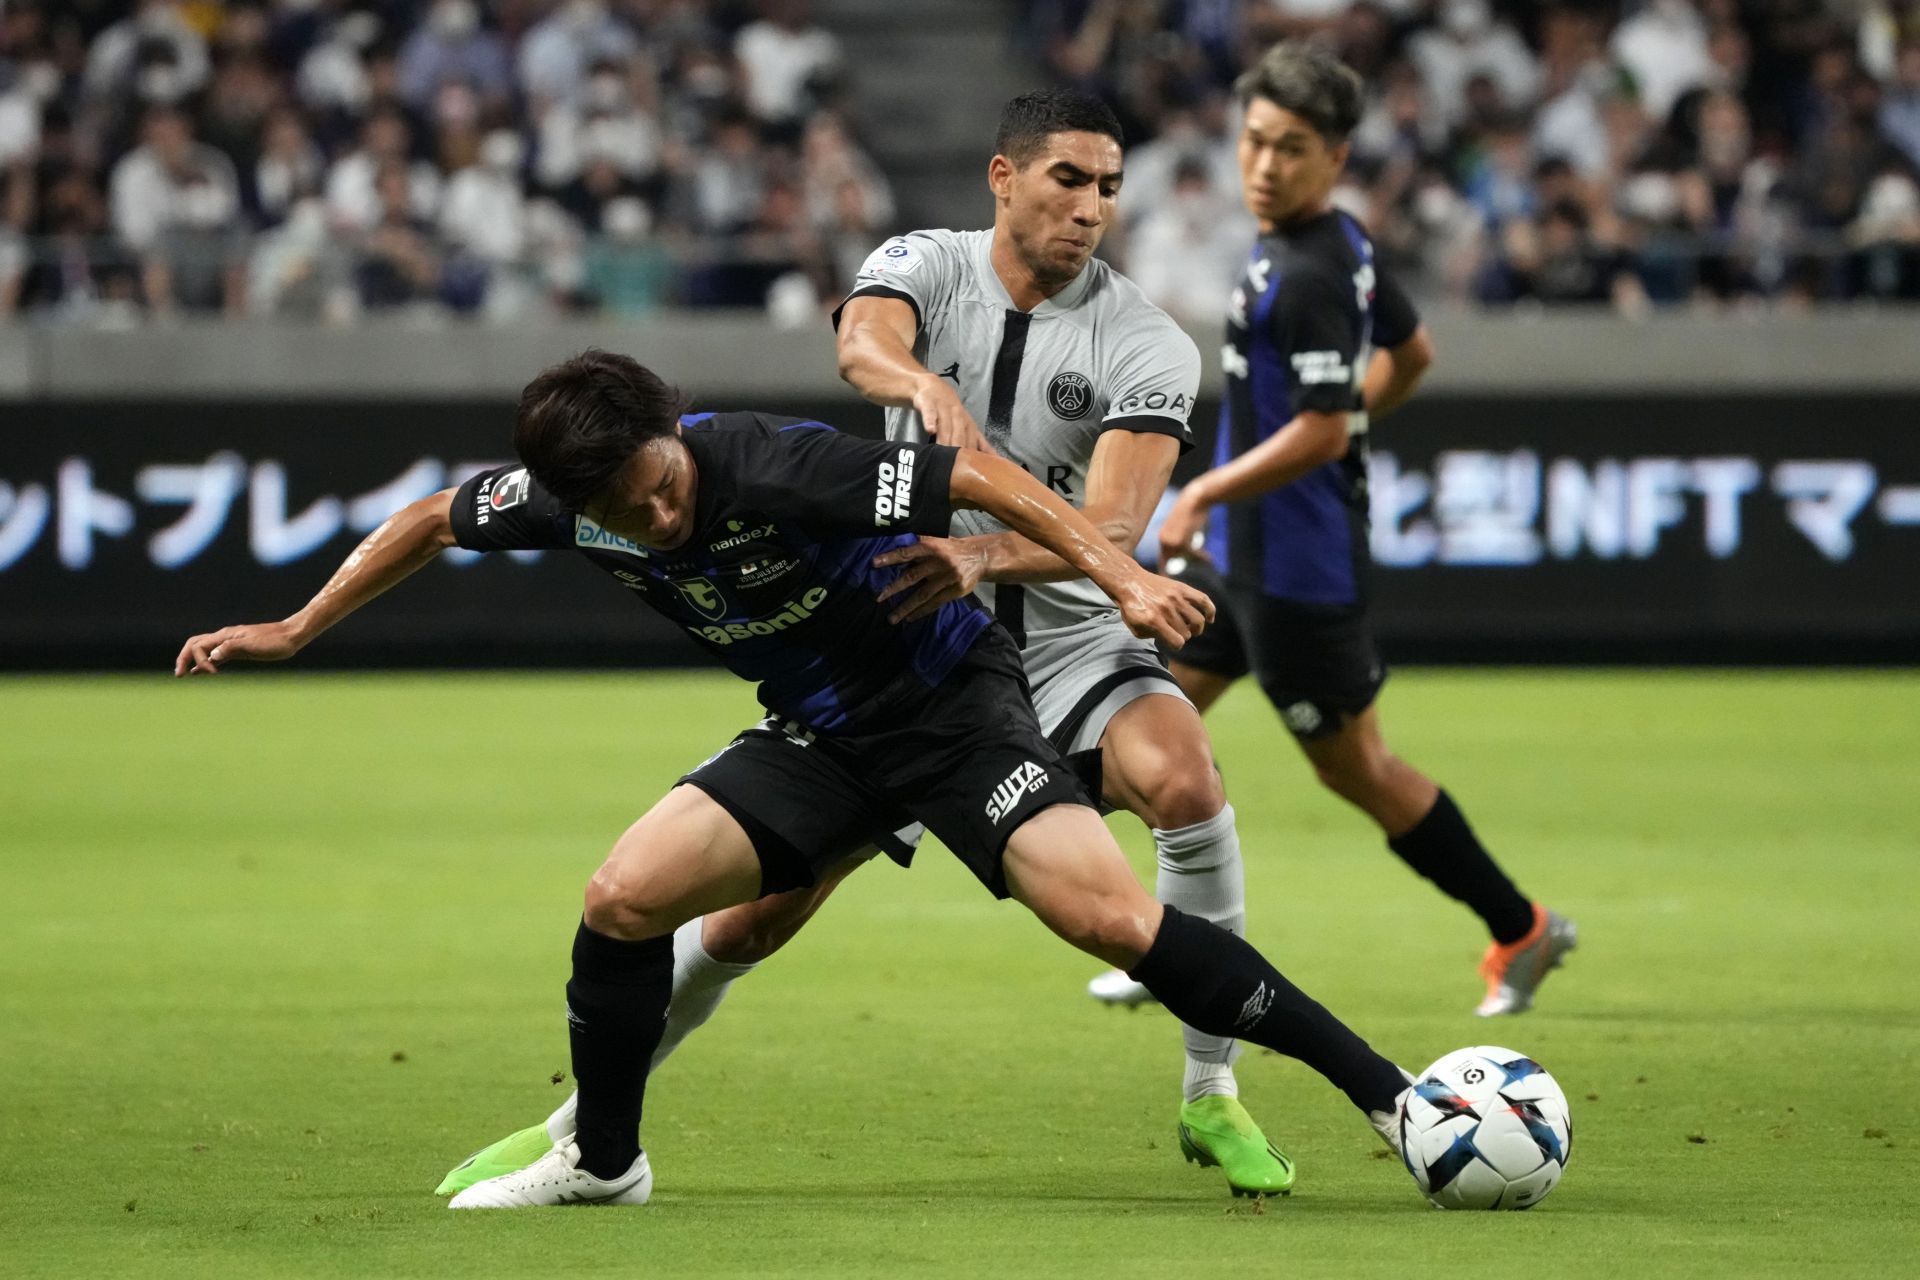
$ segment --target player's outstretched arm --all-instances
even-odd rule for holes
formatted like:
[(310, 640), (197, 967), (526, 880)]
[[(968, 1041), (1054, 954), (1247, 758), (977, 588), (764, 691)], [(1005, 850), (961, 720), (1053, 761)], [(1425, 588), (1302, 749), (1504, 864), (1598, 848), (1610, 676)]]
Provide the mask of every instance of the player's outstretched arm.
[(221, 664), (232, 661), (281, 661), (292, 657), (331, 626), (428, 563), (455, 542), (450, 519), (454, 490), (448, 489), (408, 505), (368, 535), (306, 606), (283, 621), (232, 626), (190, 638), (176, 657), (175, 677), (197, 674), (218, 674)]
[(996, 456), (962, 452), (956, 457), (950, 482), (951, 505), (983, 510), (1063, 559), (1115, 601), (1129, 629), (1143, 638), (1156, 638), (1178, 650), (1214, 617), (1213, 603), (1203, 592), (1146, 570), (1079, 512), (1016, 465)]
[[(1079, 571), (1053, 552), (1018, 533), (997, 533), (954, 539), (925, 538), (875, 557), (875, 566), (905, 566), (905, 571), (878, 595), (881, 601), (900, 596), (900, 605), (892, 615), (893, 621), (910, 621), (931, 614), (943, 604), (970, 594), (981, 581), (1004, 583), (1056, 582), (1079, 578)], [(1165, 489), (1180, 448), (1177, 438), (1159, 433), (1115, 430), (1104, 433), (1096, 444), (1087, 475), (1083, 515), (1114, 545), (1130, 555), (1137, 545)]]
[(1183, 488), (1161, 526), (1162, 561), (1194, 552), (1205, 527), (1209, 509), (1216, 504), (1246, 500), (1277, 489), (1346, 454), (1349, 438), (1349, 414), (1305, 410), (1261, 444), (1227, 463), (1201, 474)]
[(956, 387), (921, 364), (912, 353), (919, 325), (912, 305), (896, 297), (857, 296), (845, 303), (836, 339), (839, 376), (870, 402), (888, 407), (911, 408), (920, 415), (931, 440), (964, 449), (992, 452), (992, 447), (962, 402)]

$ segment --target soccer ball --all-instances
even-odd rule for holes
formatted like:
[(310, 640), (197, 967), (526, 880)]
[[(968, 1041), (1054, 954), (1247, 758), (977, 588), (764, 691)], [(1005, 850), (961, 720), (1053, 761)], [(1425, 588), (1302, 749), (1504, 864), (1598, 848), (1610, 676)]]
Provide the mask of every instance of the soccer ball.
[(1568, 1103), (1560, 1087), (1540, 1065), (1524, 1055), (1503, 1047), (1477, 1046), (1450, 1052), (1418, 1075), (1399, 1116), (1403, 1160), (1419, 1188), (1435, 1206), (1448, 1209), (1530, 1209), (1557, 1185), (1570, 1155), (1572, 1132)]

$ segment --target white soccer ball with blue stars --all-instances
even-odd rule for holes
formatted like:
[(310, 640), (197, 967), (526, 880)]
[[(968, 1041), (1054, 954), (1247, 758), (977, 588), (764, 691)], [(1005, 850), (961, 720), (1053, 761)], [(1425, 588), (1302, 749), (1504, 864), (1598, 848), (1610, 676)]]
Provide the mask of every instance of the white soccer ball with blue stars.
[(1526, 1055), (1500, 1047), (1478, 1046), (1457, 1050), (1436, 1061), (1416, 1078), (1399, 1116), (1403, 1160), (1419, 1188), (1435, 1206), (1448, 1209), (1530, 1209), (1544, 1199), (1562, 1177), (1570, 1153), (1572, 1134), (1569, 1108), (1563, 1091), (1545, 1069)]

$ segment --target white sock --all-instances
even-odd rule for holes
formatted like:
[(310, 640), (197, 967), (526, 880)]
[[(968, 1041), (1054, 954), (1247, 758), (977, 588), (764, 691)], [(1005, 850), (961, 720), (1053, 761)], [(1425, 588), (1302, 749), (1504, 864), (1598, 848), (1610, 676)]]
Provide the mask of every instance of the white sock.
[(1224, 1062), (1207, 1062), (1188, 1057), (1183, 1080), (1183, 1101), (1192, 1102), (1204, 1097), (1218, 1095), (1238, 1097), (1237, 1082), (1231, 1065)]
[[(703, 916), (684, 923), (674, 934), (674, 965), (672, 993), (662, 1037), (652, 1060), (650, 1073), (657, 1070), (690, 1033), (706, 1022), (718, 1008), (732, 982), (755, 968), (755, 963), (722, 962), (709, 955), (703, 945)], [(546, 1126), (549, 1137), (556, 1142), (576, 1131), (577, 1091), (548, 1118)]]
[[(1245, 928), (1244, 874), (1233, 809), (1230, 804), (1205, 821), (1174, 830), (1153, 829), (1157, 855), (1156, 897), (1162, 902), (1241, 936)], [(1231, 1068), (1241, 1049), (1237, 1041), (1182, 1027), (1188, 1064), (1183, 1089), (1188, 1101), (1212, 1094), (1237, 1095)]]

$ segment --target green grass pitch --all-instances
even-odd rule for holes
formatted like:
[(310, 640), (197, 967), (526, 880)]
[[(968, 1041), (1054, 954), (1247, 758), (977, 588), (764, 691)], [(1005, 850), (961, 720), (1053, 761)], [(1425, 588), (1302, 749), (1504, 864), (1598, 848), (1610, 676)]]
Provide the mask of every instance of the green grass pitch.
[[(1391, 684), (1382, 709), (1397, 749), (1444, 781), (1524, 886), (1578, 919), (1584, 943), (1533, 1015), (1490, 1024), (1473, 1020), (1477, 924), (1395, 862), (1360, 818), (1319, 792), (1253, 690), (1237, 690), (1212, 721), (1247, 854), (1252, 936), (1290, 975), (1409, 1067), (1483, 1040), (1530, 1051), (1568, 1088), (1577, 1134), (1568, 1177), (1536, 1213), (1471, 1216), (1430, 1211), (1343, 1099), (1291, 1060), (1250, 1051), (1239, 1070), (1248, 1105), (1302, 1168), (1293, 1198), (1254, 1208), (1179, 1158), (1173, 1135), (1180, 1061), (1175, 1026), (1162, 1012), (1109, 1012), (1080, 993), (1095, 965), (1053, 941), (1014, 905), (996, 905), (935, 847), (914, 871), (865, 869), (787, 953), (753, 976), (653, 1084), (646, 1135), (659, 1183), (648, 1209), (453, 1215), (428, 1191), (471, 1148), (542, 1116), (565, 1092), (561, 985), (583, 881), (625, 823), (754, 713), (747, 686), (716, 676), (282, 676), (0, 680), (0, 1272), (10, 1276), (768, 1275), (1329, 1276), (1909, 1273), (1920, 1236), (1920, 894), (1920, 677), (1910, 674), (1408, 672)], [(1138, 824), (1114, 821), (1138, 867), (1151, 865)]]

